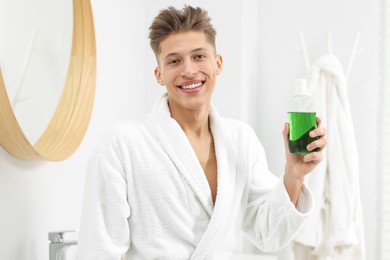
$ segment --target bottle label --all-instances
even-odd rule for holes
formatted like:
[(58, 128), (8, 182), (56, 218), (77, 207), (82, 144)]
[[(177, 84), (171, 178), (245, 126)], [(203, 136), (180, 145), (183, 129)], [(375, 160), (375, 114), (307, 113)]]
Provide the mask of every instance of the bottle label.
[(289, 149), (291, 153), (301, 153), (305, 154), (311, 152), (306, 149), (307, 145), (318, 138), (311, 138), (309, 135), (310, 131), (311, 131), (317, 127), (316, 122), (316, 113), (294, 112), (289, 112), (288, 117), (290, 126), (289, 141)]

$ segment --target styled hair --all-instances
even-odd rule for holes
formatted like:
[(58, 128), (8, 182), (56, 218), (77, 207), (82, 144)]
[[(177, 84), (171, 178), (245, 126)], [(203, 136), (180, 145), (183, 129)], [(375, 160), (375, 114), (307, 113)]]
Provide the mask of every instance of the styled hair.
[(172, 6), (165, 9), (160, 10), (159, 14), (155, 17), (149, 29), (149, 33), (150, 45), (156, 57), (159, 55), (161, 50), (160, 45), (161, 41), (162, 41), (172, 34), (189, 31), (200, 31), (205, 33), (208, 42), (216, 49), (215, 41), (216, 35), (216, 31), (211, 23), (211, 19), (208, 15), (207, 11), (199, 7), (195, 8), (186, 4), (183, 9), (179, 10)]

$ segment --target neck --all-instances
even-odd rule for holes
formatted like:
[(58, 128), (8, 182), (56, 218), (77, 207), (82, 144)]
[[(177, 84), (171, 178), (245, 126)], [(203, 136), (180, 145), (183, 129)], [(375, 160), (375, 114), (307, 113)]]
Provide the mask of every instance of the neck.
[(199, 108), (201, 109), (177, 109), (173, 106), (169, 106), (172, 119), (173, 117), (177, 121), (187, 136), (199, 137), (199, 138), (204, 136), (210, 134), (209, 121), (209, 116), (210, 106)]

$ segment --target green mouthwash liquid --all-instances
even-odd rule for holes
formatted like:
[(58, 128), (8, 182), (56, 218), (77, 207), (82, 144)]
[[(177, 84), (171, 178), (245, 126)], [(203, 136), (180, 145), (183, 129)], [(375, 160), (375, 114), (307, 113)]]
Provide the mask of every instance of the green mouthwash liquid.
[(291, 153), (304, 154), (311, 152), (306, 149), (307, 145), (319, 138), (317, 137), (312, 139), (309, 135), (310, 131), (311, 131), (317, 127), (316, 122), (316, 107), (313, 98), (309, 95), (307, 85), (306, 79), (296, 79), (294, 82), (294, 97), (289, 100), (287, 108), (288, 116), (288, 120), (290, 125), (289, 142), (289, 149)]
[(307, 145), (319, 138), (317, 137), (313, 138), (309, 136), (310, 131), (311, 131), (317, 127), (316, 122), (316, 113), (300, 112), (288, 112), (288, 117), (290, 126), (289, 141), (289, 149), (291, 153), (295, 153), (306, 154), (310, 152), (306, 149)]

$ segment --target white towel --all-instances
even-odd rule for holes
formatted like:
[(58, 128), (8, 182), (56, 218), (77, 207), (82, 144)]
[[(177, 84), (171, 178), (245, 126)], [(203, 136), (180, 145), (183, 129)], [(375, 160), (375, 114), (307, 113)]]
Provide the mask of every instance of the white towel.
[(86, 179), (84, 206), (79, 238), (78, 259), (85, 260), (118, 260), (123, 253), (130, 259), (229, 259), (235, 248), (237, 236), (242, 227), (251, 239), (260, 249), (267, 251), (275, 251), (288, 244), (306, 219), (311, 206), (311, 196), (309, 191), (304, 187), (300, 195), (299, 204), (300, 213), (290, 201), (282, 180), (275, 177), (268, 169), (264, 151), (252, 129), (240, 122), (220, 117), (213, 106), (210, 112), (210, 125), (214, 138), (218, 170), (218, 190), (214, 207), (208, 182), (194, 151), (181, 127), (170, 115), (166, 95), (157, 102), (150, 114), (144, 118), (133, 122), (126, 122), (116, 127), (112, 134), (100, 147), (91, 162)]
[(296, 242), (309, 247), (308, 251), (312, 255), (310, 259), (323, 259), (358, 260), (365, 259), (363, 231), (363, 221), (361, 207), (359, 185), (359, 162), (353, 125), (347, 93), (347, 85), (342, 66), (337, 58), (332, 55), (324, 55), (312, 66), (309, 89), (318, 106), (318, 115), (322, 120), (322, 124), (327, 130), (328, 145), (324, 151), (324, 160), (306, 179), (306, 183), (312, 191), (315, 198), (315, 209), (313, 214), (295, 239)]

